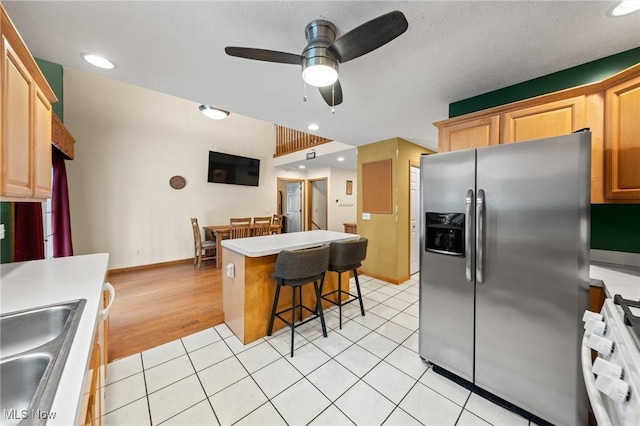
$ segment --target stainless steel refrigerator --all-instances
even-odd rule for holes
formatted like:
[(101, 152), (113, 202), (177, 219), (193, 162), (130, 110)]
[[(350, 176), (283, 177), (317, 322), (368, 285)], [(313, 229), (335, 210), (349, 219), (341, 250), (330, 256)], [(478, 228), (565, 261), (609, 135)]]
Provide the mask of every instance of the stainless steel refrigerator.
[(590, 210), (590, 132), (584, 132), (554, 138), (447, 153), (421, 156), (421, 243), (419, 352), (423, 359), (464, 380), (469, 387), (481, 389), (553, 424), (586, 425), (588, 403), (580, 368), (580, 341), (583, 330), (581, 315), (588, 306)]

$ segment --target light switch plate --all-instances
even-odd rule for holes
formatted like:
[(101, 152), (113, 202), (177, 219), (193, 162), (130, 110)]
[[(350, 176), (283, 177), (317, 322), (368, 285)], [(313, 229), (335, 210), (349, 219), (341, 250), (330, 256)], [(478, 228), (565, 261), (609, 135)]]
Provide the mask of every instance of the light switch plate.
[(5, 237), (5, 226), (4, 224), (0, 224), (0, 239), (4, 239)]
[(371, 218), (371, 214), (369, 213), (362, 213), (362, 219), (365, 220), (370, 220)]

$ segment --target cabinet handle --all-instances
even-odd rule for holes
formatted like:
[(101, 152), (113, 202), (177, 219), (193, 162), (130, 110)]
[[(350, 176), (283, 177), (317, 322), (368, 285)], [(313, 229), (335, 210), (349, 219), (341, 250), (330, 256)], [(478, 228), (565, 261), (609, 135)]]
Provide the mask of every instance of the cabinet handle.
[(112, 306), (115, 299), (115, 290), (112, 284), (108, 282), (105, 282), (103, 286), (103, 291), (107, 290), (109, 293), (109, 303), (107, 307), (101, 310), (100, 310), (99, 314), (102, 318), (103, 317), (107, 316)]

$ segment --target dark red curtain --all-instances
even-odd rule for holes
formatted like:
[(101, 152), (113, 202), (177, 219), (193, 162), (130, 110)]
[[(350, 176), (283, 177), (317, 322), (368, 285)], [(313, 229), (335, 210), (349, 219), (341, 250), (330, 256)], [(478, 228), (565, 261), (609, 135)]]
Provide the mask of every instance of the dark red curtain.
[(64, 257), (73, 255), (68, 190), (65, 162), (66, 156), (55, 147), (52, 147), (53, 183), (52, 184), (52, 216), (53, 252), (53, 257)]
[(42, 203), (34, 202), (15, 202), (14, 207), (15, 237), (14, 246), (14, 262), (40, 259), (44, 259), (44, 245), (43, 216)]

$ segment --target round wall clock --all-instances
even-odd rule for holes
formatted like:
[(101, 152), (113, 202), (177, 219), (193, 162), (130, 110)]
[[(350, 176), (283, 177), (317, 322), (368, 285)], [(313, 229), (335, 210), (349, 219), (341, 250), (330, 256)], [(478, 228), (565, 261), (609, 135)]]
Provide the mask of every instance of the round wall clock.
[(171, 177), (169, 182), (170, 186), (174, 189), (181, 189), (185, 187), (186, 185), (186, 180), (181, 176), (176, 175), (176, 176)]

